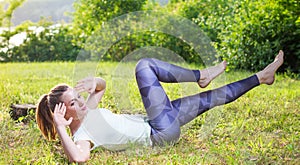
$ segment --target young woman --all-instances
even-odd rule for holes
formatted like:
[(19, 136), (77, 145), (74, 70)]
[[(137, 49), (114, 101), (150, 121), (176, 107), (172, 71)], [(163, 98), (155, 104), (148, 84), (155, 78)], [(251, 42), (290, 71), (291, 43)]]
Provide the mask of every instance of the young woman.
[[(238, 98), (251, 89), (261, 84), (266, 84), (271, 85), (274, 81), (275, 72), (283, 64), (283, 52), (280, 50), (274, 61), (261, 71), (245, 79), (226, 85), (222, 87), (171, 101), (166, 94), (160, 83), (161, 82), (173, 83), (186, 82), (197, 82), (201, 88), (206, 87), (210, 82), (224, 71), (226, 67), (226, 62), (222, 62), (215, 66), (202, 70), (190, 70), (155, 59), (146, 58), (140, 60), (136, 66), (136, 78), (139, 89), (147, 114), (146, 116), (138, 115), (115, 114), (106, 109), (98, 108), (98, 104), (104, 94), (106, 87), (105, 81), (101, 78), (88, 77), (78, 82), (74, 88), (64, 84), (57, 85), (47, 94), (41, 97), (36, 114), (37, 123), (42, 133), (48, 140), (55, 139), (57, 133), (61, 140), (65, 153), (71, 162), (84, 162), (88, 160), (90, 155), (90, 150), (99, 146), (112, 150), (118, 150), (126, 148), (130, 144), (142, 144), (148, 146), (162, 145), (175, 143), (180, 138), (180, 127), (213, 107), (231, 102)], [(79, 95), (82, 92), (88, 92), (89, 94), (87, 101)], [(66, 129), (69, 125), (72, 137), (69, 136)]]

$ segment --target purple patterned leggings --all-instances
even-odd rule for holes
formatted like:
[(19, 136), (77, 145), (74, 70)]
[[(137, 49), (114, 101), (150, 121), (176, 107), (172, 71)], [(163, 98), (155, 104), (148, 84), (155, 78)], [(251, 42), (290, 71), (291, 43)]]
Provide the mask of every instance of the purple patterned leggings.
[(136, 70), (136, 79), (145, 108), (149, 119), (149, 123), (151, 127), (151, 139), (154, 145), (163, 145), (166, 143), (170, 144), (175, 142), (179, 139), (181, 126), (189, 122), (198, 116), (211, 108), (231, 102), (235, 100), (251, 89), (259, 85), (258, 79), (256, 75), (247, 78), (224, 86), (216, 89), (181, 98), (171, 101), (169, 99), (160, 83), (161, 82), (171, 83), (188, 82), (198, 82), (201, 76), (199, 70), (190, 70), (152, 58), (144, 58), (137, 63)]

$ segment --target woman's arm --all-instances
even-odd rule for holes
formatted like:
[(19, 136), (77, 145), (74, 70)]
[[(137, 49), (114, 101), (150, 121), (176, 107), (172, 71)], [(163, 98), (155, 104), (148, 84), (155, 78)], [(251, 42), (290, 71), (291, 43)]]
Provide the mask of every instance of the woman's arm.
[(105, 80), (99, 77), (95, 77), (94, 79), (96, 84), (96, 87), (93, 93), (92, 91), (88, 97), (87, 102), (87, 107), (92, 108), (90, 109), (94, 109), (98, 107), (98, 105), (102, 98), (105, 92), (106, 87), (106, 83)]
[(75, 143), (73, 142), (71, 138), (68, 134), (65, 127), (57, 127), (57, 132), (61, 140), (62, 145), (65, 153), (71, 162), (87, 162), (85, 161), (89, 160), (90, 154), (90, 150), (91, 146), (89, 141), (79, 141)]
[(89, 141), (79, 141), (75, 143), (73, 142), (71, 138), (68, 134), (66, 128), (66, 126), (70, 125), (71, 121), (72, 123), (73, 118), (71, 118), (67, 121), (64, 117), (66, 110), (66, 106), (62, 103), (55, 105), (54, 115), (53, 115), (56, 128), (56, 130), (61, 140), (62, 145), (65, 153), (68, 157), (71, 162), (85, 162), (89, 159), (90, 155), (90, 150), (91, 146)]
[(96, 109), (103, 96), (105, 92), (106, 87), (106, 83), (105, 80), (99, 77), (88, 77), (79, 81), (75, 87), (75, 88), (79, 93), (87, 91), (89, 94), (86, 104), (87, 102), (87, 107), (89, 107), (91, 109)]

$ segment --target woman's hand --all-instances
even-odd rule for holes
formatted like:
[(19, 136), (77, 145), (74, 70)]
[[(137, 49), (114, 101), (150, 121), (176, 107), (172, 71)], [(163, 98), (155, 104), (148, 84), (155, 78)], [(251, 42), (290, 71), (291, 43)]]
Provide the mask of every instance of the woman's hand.
[(88, 108), (93, 109), (97, 108), (97, 107), (103, 96), (106, 88), (106, 81), (103, 79), (99, 77), (87, 77), (77, 82), (76, 86), (73, 88), (79, 93), (84, 92), (88, 92), (89, 94), (88, 98), (86, 103)]
[(79, 93), (87, 91), (85, 92), (88, 92), (90, 94), (94, 92), (96, 90), (97, 84), (96, 79), (93, 77), (88, 77), (86, 78), (85, 78), (77, 82), (76, 86), (74, 87), (76, 91), (80, 92)]
[(54, 114), (53, 116), (56, 127), (57, 132), (61, 140), (61, 141), (64, 151), (68, 157), (71, 162), (85, 162), (89, 159), (90, 155), (90, 151), (91, 145), (89, 141), (85, 140), (77, 141), (75, 144), (69, 135), (65, 127), (70, 125), (73, 119), (72, 117), (68, 120), (67, 121), (64, 117), (66, 112), (66, 107), (63, 102), (58, 104), (57, 103), (54, 110)]
[(71, 116), (68, 121), (64, 118), (66, 111), (66, 107), (64, 103), (58, 103), (60, 104), (56, 104), (54, 111), (53, 118), (54, 122), (56, 126), (56, 127), (60, 127), (61, 126), (65, 127), (70, 125), (73, 119)]

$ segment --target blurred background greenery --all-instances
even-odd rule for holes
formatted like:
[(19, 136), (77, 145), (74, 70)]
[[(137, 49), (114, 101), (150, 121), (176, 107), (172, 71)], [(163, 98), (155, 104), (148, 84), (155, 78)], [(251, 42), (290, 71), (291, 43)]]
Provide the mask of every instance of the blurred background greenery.
[[(60, 61), (75, 61), (80, 50), (85, 49), (85, 43), (88, 37), (101, 30), (104, 24), (110, 20), (132, 12), (153, 10), (188, 19), (197, 25), (210, 39), (217, 52), (216, 58), (228, 60), (229, 69), (241, 69), (253, 71), (260, 70), (273, 60), (275, 54), (281, 49), (286, 53), (285, 62), (281, 70), (296, 73), (300, 72), (300, 18), (300, 0), (242, 0), (238, 1), (232, 0), (200, 0), (196, 1), (180, 0), (125, 0), (117, 0), (111, 1), (97, 0), (4, 0), (1, 1), (0, 22), (1, 27), (0, 62)], [(119, 61), (128, 54), (139, 48), (147, 46), (157, 46), (167, 48), (182, 56), (184, 60), (190, 63), (201, 63), (201, 57), (194, 51), (194, 47), (179, 38), (164, 33), (149, 30), (148, 31), (132, 33), (114, 43), (100, 59), (110, 61)], [(21, 37), (18, 44), (12, 43), (17, 36)], [(111, 36), (107, 35), (101, 40), (109, 40)], [(162, 21), (162, 25), (167, 24)]]

